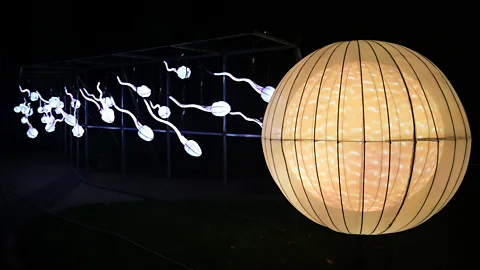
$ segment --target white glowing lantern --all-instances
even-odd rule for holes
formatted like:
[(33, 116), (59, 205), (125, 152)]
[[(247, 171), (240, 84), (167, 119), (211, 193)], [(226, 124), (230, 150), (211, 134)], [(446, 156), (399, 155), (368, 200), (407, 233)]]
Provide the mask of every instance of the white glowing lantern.
[(170, 114), (171, 116), (171, 111), (169, 107), (164, 106), (160, 106), (158, 110), (158, 113), (161, 118), (165, 119), (169, 118)]
[(23, 124), (27, 124), (28, 123), (28, 119), (26, 117), (22, 117), (21, 119), (21, 123)]
[(180, 79), (184, 79), (189, 78), (191, 74), (191, 70), (188, 67), (182, 66), (181, 67), (177, 69), (177, 75)]
[(65, 123), (66, 123), (71, 126), (74, 127), (76, 124), (77, 126), (77, 120), (73, 115), (67, 114), (69, 115), (65, 115)]
[(191, 70), (188, 67), (182, 66), (177, 69), (175, 68), (169, 68), (169, 67), (166, 61), (164, 61), (164, 63), (166, 67), (167, 71), (171, 72), (175, 72), (180, 79), (184, 79), (189, 78), (191, 74)]
[(38, 136), (38, 132), (37, 129), (36, 129), (32, 127), (30, 127), (27, 132), (27, 136), (32, 139), (36, 138)]
[(156, 116), (153, 112), (151, 108), (151, 107), (155, 107), (150, 102), (150, 106), (144, 98), (144, 102), (151, 116), (157, 121), (165, 124), (172, 128), (176, 134), (180, 141), (184, 146), (185, 151), (189, 154), (195, 157), (199, 157), (202, 153), (200, 146), (194, 141), (192, 140), (187, 140), (180, 132), (176, 126), (169, 122), (161, 119)]
[(222, 101), (217, 101), (219, 102), (214, 102), (211, 107), (211, 113), (215, 116), (222, 117), (230, 113), (231, 109), (230, 105), (226, 102)]
[(46, 132), (50, 133), (54, 131), (55, 131), (55, 122), (50, 123), (46, 124), (45, 128)]
[(49, 116), (46, 121), (46, 123), (53, 123), (55, 121), (55, 117), (51, 116)]
[(60, 101), (58, 97), (51, 97), (48, 102), (50, 106), (50, 107), (55, 108), (56, 108), (60, 105)]
[(43, 107), (39, 107), (38, 106), (37, 111), (39, 114), (45, 113), (45, 111)]
[(139, 137), (148, 142), (153, 140), (154, 136), (153, 130), (149, 127), (145, 125), (143, 125), (138, 127), (138, 133)]
[(150, 141), (154, 139), (154, 134), (151, 128), (147, 126), (141, 124), (131, 112), (127, 110), (118, 107), (115, 103), (114, 99), (110, 98), (112, 102), (112, 106), (120, 112), (128, 114), (133, 120), (138, 130), (138, 133), (139, 137), (146, 141)]
[(71, 103), (71, 107), (75, 109), (76, 109), (80, 108), (81, 104), (80, 101), (75, 99), (76, 100), (72, 100)]
[(101, 113), (101, 118), (104, 122), (109, 123), (113, 123), (115, 118), (115, 116), (114, 111), (110, 108), (106, 107), (108, 108), (102, 109), (100, 113)]
[(51, 106), (49, 104), (45, 104), (43, 107), (44, 112), (47, 113), (51, 112)]
[(227, 72), (220, 72), (216, 73), (210, 73), (216, 76), (226, 76), (237, 82), (245, 82), (249, 84), (256, 92), (260, 94), (262, 99), (266, 102), (268, 103), (270, 100), (272, 95), (275, 90), (276, 89), (270, 86), (263, 87), (255, 83), (253, 80), (245, 78), (237, 78), (231, 74)]
[(83, 127), (77, 124), (78, 125), (75, 125), (72, 129), (73, 136), (77, 137), (78, 138), (82, 137), (84, 133), (84, 131)]
[(151, 89), (144, 85), (137, 87), (136, 90), (137, 94), (142, 97), (145, 98), (150, 97), (151, 93)]
[(138, 95), (144, 98), (146, 98), (150, 96), (151, 94), (151, 89), (144, 85), (137, 87), (136, 87), (132, 84), (124, 82), (123, 83), (117, 75), (117, 80), (119, 83), (119, 84), (130, 87), (133, 91), (137, 92)]
[(20, 104), (19, 106), (20, 110), (21, 113), (27, 116), (31, 116), (29, 115), (33, 114), (33, 110), (28, 106), (24, 104)]
[(202, 151), (198, 143), (193, 140), (189, 140), (184, 144), (184, 148), (187, 153), (192, 156), (197, 157), (201, 156), (202, 152)]
[(37, 101), (39, 98), (39, 94), (36, 92), (32, 92), (29, 97), (30, 97), (30, 100), (33, 101)]
[(268, 103), (270, 100), (275, 90), (276, 89), (270, 86), (266, 86), (266, 87), (262, 89), (260, 94), (262, 99), (266, 102)]
[(20, 113), (21, 111), (21, 107), (19, 106), (15, 106), (14, 109), (15, 114), (16, 113)]
[(48, 116), (44, 115), (41, 117), (41, 122), (45, 124), (48, 122), (49, 118)]

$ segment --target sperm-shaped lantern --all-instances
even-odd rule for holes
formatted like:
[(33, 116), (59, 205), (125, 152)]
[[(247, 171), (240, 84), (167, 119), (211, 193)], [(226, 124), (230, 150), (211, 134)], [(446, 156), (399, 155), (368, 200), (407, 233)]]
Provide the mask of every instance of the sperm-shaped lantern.
[(268, 103), (270, 100), (275, 90), (275, 88), (271, 86), (262, 87), (255, 83), (253, 80), (245, 78), (237, 78), (235, 77), (231, 74), (227, 72), (223, 72), (213, 73), (207, 70), (207, 72), (216, 76), (226, 76), (237, 82), (247, 82), (256, 92), (260, 94), (262, 99), (266, 102)]
[(228, 114), (233, 115), (239, 115), (244, 119), (247, 121), (255, 122), (256, 123), (261, 127), (263, 127), (263, 123), (260, 120), (252, 118), (246, 117), (243, 113), (239, 112), (231, 112)]
[(138, 129), (138, 133), (139, 137), (146, 141), (152, 141), (154, 137), (154, 134), (151, 128), (145, 125), (142, 125), (133, 114), (129, 111), (118, 107), (115, 102), (113, 98), (114, 97), (110, 97), (113, 107), (119, 111), (123, 113), (125, 113), (129, 115), (133, 120), (137, 129)]
[[(103, 108), (105, 105), (109, 108), (112, 108), (113, 106), (111, 98), (107, 96), (108, 97), (103, 97), (103, 93), (100, 91), (102, 98), (96, 98), (95, 95), (91, 94), (86, 91), (85, 91), (87, 96), (88, 96), (94, 99), (101, 104)], [(97, 90), (99, 90), (98, 88), (97, 86)]]
[(62, 120), (61, 118), (60, 122), (64, 121), (69, 125), (73, 127), (74, 126), (77, 124), (77, 120), (75, 116), (70, 114), (67, 114), (63, 109), (64, 105), (62, 101), (58, 101), (58, 104), (55, 109), (55, 113), (58, 114), (62, 115)]
[(144, 98), (150, 97), (151, 93), (151, 89), (144, 85), (142, 85), (138, 87), (136, 87), (132, 84), (126, 82), (122, 82), (118, 76), (117, 75), (117, 79), (119, 83), (119, 84), (130, 87), (133, 91), (134, 91), (140, 96)]
[(230, 113), (231, 109), (230, 105), (227, 103), (223, 101), (214, 102), (211, 106), (203, 106), (195, 104), (183, 104), (179, 103), (176, 99), (169, 95), (169, 99), (176, 103), (179, 107), (184, 108), (195, 108), (203, 111), (212, 113), (215, 116), (222, 117)]
[(153, 104), (150, 100), (149, 102), (152, 109), (157, 109), (158, 107), (158, 114), (161, 118), (166, 119), (170, 117), (171, 113), (171, 111), (169, 107), (165, 106), (160, 106), (159, 104), (153, 105)]
[(229, 104), (223, 101), (216, 102), (211, 105), (213, 106), (203, 106), (195, 104), (183, 104), (179, 102), (171, 96), (169, 96), (170, 99), (181, 108), (195, 108), (203, 111), (210, 112), (214, 115), (217, 116), (222, 117), (228, 114), (233, 115), (239, 115), (243, 117), (246, 121), (249, 121), (257, 123), (261, 127), (263, 126), (261, 121), (257, 119), (246, 117), (243, 113), (239, 112), (231, 112), (231, 108)]
[(144, 99), (145, 104), (151, 116), (157, 121), (165, 124), (169, 126), (174, 130), (180, 141), (184, 146), (185, 151), (192, 156), (197, 157), (201, 156), (202, 152), (202, 151), (199, 145), (194, 140), (190, 140), (186, 139), (174, 125), (167, 121), (163, 120), (159, 118), (154, 114), (147, 101)]
[(32, 102), (37, 101), (39, 99), (40, 95), (36, 90), (35, 92), (28, 90), (30, 89), (22, 89), (22, 88), (19, 84), (19, 88), (22, 93), (27, 93), (29, 97)]
[(64, 88), (65, 92), (71, 99), (71, 106), (74, 110), (74, 114), (77, 112), (75, 111), (81, 107), (81, 102), (79, 100), (75, 99), (71, 93), (70, 94), (65, 86)]
[(84, 132), (84, 131), (83, 127), (78, 124), (76, 125), (72, 128), (72, 132), (75, 137), (79, 138), (83, 136)]
[[(101, 115), (101, 118), (104, 122), (109, 123), (113, 123), (114, 119), (115, 119), (114, 112), (111, 108), (107, 107), (109, 106), (103, 102), (101, 102), (102, 106), (99, 105), (96, 100), (102, 100), (100, 99), (96, 99), (94, 95), (89, 93), (88, 92), (84, 87), (82, 92), (82, 89), (79, 89), (81, 94), (86, 100), (95, 104)], [(84, 91), (89, 96), (93, 96), (93, 99), (89, 97), (86, 96), (83, 92)]]
[(190, 68), (183, 66), (179, 67), (178, 69), (174, 68), (169, 68), (169, 67), (166, 61), (163, 61), (164, 65), (165, 64), (167, 71), (171, 72), (175, 72), (180, 79), (185, 79), (190, 77), (191, 73), (191, 72)]
[(54, 121), (47, 123), (46, 122), (45, 130), (49, 133), (53, 132), (54, 130), (55, 132), (56, 123), (61, 122), (63, 122), (66, 118), (66, 114), (63, 114), (61, 119), (55, 119)]
[(23, 124), (27, 124), (29, 128), (27, 132), (27, 136), (32, 139), (36, 138), (38, 135), (38, 130), (33, 127), (30, 123), (28, 119), (28, 116), (24, 116), (23, 118), (22, 116), (21, 123)]
[(43, 114), (43, 116), (41, 118), (41, 122), (45, 124), (49, 124), (54, 122), (52, 121), (55, 121), (55, 117), (51, 114), (51, 109), (49, 105), (47, 104), (46, 104), (42, 106), (42, 99), (39, 100), (40, 104), (37, 110), (39, 114)]
[(24, 103), (19, 104), (18, 106), (14, 107), (14, 112), (17, 113), (21, 113), (27, 117), (31, 116), (33, 113), (33, 109), (30, 108), (30, 103), (27, 104), (26, 100), (24, 98)]

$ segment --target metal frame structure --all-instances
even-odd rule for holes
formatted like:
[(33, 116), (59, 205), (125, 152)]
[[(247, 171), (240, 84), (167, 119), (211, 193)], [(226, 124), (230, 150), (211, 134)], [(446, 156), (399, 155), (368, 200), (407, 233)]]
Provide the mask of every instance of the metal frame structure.
[[(132, 51), (107, 55), (42, 64), (24, 66), (20, 67), (20, 83), (23, 79), (45, 76), (59, 79), (66, 78), (74, 79), (77, 86), (83, 85), (79, 76), (93, 70), (116, 68), (122, 68), (121, 77), (126, 78), (123, 68), (128, 66), (160, 63), (164, 61), (184, 59), (191, 60), (217, 57), (221, 58), (223, 72), (227, 72), (227, 64), (228, 56), (284, 50), (292, 50), (297, 62), (301, 59), (300, 49), (296, 44), (258, 32), (253, 32), (236, 35), (160, 47), (143, 50)], [(125, 127), (124, 114), (121, 114), (121, 127), (91, 125), (88, 120), (88, 113), (85, 113), (83, 126), (85, 130), (84, 136), (85, 144), (85, 173), (90, 172), (89, 164), (88, 129), (120, 130), (121, 134), (121, 174), (126, 175), (125, 152), (126, 148), (125, 141), (125, 131), (138, 130), (135, 128)], [(251, 134), (229, 133), (227, 129), (227, 118), (223, 117), (222, 132), (181, 131), (185, 134), (190, 134), (223, 137), (223, 186), (228, 189), (227, 174), (227, 137), (260, 138), (260, 134)], [(270, 46), (258, 48), (215, 51), (204, 45), (210, 42), (226, 42), (251, 38), (267, 42)], [(78, 140), (72, 140), (73, 134), (68, 135), (65, 127), (64, 132), (64, 139), (65, 155), (69, 157), (71, 163), (79, 170), (79, 156), (80, 148)], [(156, 133), (166, 133), (167, 153), (167, 178), (172, 179), (171, 148), (171, 135), (174, 131), (167, 126), (166, 129), (152, 129)], [(223, 101), (227, 101), (227, 79), (223, 75), (222, 86)], [(166, 93), (170, 96), (170, 72), (166, 72)], [(123, 109), (125, 89), (122, 85), (120, 105)], [(74, 141), (76, 150), (76, 164), (73, 164), (73, 153)], [(85, 99), (83, 106), (84, 111), (88, 112), (88, 103)], [(172, 53), (178, 55), (181, 51), (182, 57), (171, 57)], [(171, 102), (167, 98), (167, 107)], [(69, 113), (72, 113), (72, 109), (69, 105)], [(65, 102), (67, 97), (63, 96)]]

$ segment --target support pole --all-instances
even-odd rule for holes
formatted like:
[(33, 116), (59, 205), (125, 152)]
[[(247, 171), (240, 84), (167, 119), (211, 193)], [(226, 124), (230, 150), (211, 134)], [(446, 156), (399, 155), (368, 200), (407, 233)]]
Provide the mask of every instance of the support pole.
[[(76, 138), (76, 169), (79, 170), (80, 164), (80, 149), (79, 140), (80, 139)], [(78, 90), (75, 96), (76, 99), (79, 100), (79, 95)], [(77, 81), (76, 83), (78, 87), (78, 75), (77, 77)], [(78, 114), (76, 114), (77, 120), (78, 123)], [(73, 94), (72, 95), (73, 97)], [(71, 105), (70, 106), (71, 108)]]
[[(66, 131), (69, 135), (69, 139), (70, 157), (70, 164), (73, 168), (74, 161), (73, 163), (73, 136), (72, 132), (68, 132), (69, 129), (68, 128), (64, 122), (64, 127)], [(65, 103), (64, 101), (65, 106), (68, 106), (68, 107), (69, 109), (69, 114), (72, 114), (72, 107), (68, 105), (68, 102), (66, 96), (65, 99)]]
[[(122, 176), (126, 176), (125, 155), (126, 148), (125, 143), (125, 138), (124, 119), (124, 115), (122, 112), (121, 117), (121, 172)], [(125, 86), (122, 85), (121, 88), (121, 107), (124, 108), (124, 98)], [(122, 73), (126, 79), (126, 76), (123, 69), (122, 68)]]
[[(227, 180), (228, 176), (227, 165), (227, 117), (223, 117), (223, 130), (222, 128), (223, 136), (223, 184), (225, 191), (226, 195), (228, 191), (228, 184)], [(227, 86), (226, 76), (222, 76), (222, 83), (223, 101), (225, 101), (226, 103), (227, 97)], [(222, 57), (222, 68), (223, 72), (227, 72), (227, 55), (224, 54)]]
[[(171, 133), (171, 129), (167, 124), (166, 130), (167, 150), (167, 179), (171, 181), (172, 176), (171, 155), (171, 136), (170, 131)], [(169, 97), (171, 93), (170, 84), (170, 72), (166, 72), (166, 91), (167, 95), (166, 100), (166, 106), (170, 108), (170, 101)], [(167, 121), (170, 121), (170, 118), (168, 118)]]
[[(66, 160), (68, 156), (68, 147), (67, 138), (68, 140), (67, 133), (67, 129), (65, 125), (63, 123), (62, 127), (64, 135), (63, 145), (64, 149), (64, 154)], [(66, 97), (65, 95), (63, 99), (65, 105), (66, 103), (67, 105), (66, 101)]]
[[(85, 98), (84, 103), (84, 121), (85, 125), (84, 138), (84, 151), (85, 173), (88, 175), (90, 169), (89, 164), (89, 143), (88, 138), (89, 140), (88, 131), (88, 108), (89, 110), (88, 104), (89, 103)], [(85, 83), (88, 84), (88, 74), (86, 74), (85, 77)], [(87, 185), (89, 177), (86, 177)]]

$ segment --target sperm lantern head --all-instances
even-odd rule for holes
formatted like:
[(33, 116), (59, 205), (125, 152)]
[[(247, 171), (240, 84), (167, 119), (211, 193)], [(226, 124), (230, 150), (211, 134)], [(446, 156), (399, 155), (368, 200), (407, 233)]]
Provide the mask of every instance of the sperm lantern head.
[(30, 96), (30, 100), (33, 101), (37, 101), (39, 98), (39, 94), (36, 92), (31, 92)]
[(106, 108), (100, 112), (101, 114), (101, 118), (104, 122), (109, 123), (113, 123), (115, 116), (114, 111), (110, 108)]
[(219, 102), (214, 102), (211, 107), (211, 111), (214, 116), (222, 117), (230, 113), (231, 109), (230, 105), (226, 102), (222, 101), (217, 101)]
[(21, 123), (24, 124), (28, 123), (28, 119), (26, 117), (22, 117), (21, 119)]
[(72, 115), (69, 114), (65, 116), (65, 122), (69, 125), (73, 127), (77, 124), (77, 119)]
[(270, 86), (265, 86), (261, 91), (261, 97), (265, 102), (269, 103), (270, 100), (275, 90), (276, 89)]
[(28, 114), (29, 109), (30, 109), (27, 105), (23, 104), (21, 104), (19, 105), (20, 111), (22, 114)]
[(75, 109), (76, 109), (80, 108), (81, 104), (79, 100), (72, 100), (71, 103), (71, 107)]
[(197, 157), (201, 156), (202, 152), (201, 148), (200, 147), (196, 142), (192, 140), (188, 140), (184, 145), (184, 148), (187, 153), (192, 156)]
[(72, 132), (75, 137), (79, 138), (83, 136), (84, 132), (84, 130), (82, 126), (79, 126), (78, 124), (76, 125), (72, 128)]
[(55, 113), (58, 114), (62, 114), (63, 112), (63, 110), (61, 108), (57, 107), (55, 109)]
[(51, 112), (51, 106), (49, 104), (45, 104), (43, 107), (44, 111), (44, 113), (48, 113)]
[(48, 122), (49, 118), (49, 117), (45, 115), (41, 117), (41, 122), (45, 124)]
[(47, 123), (53, 123), (55, 121), (55, 117), (51, 116), (49, 116), (46, 122)]
[(152, 141), (154, 137), (154, 134), (151, 128), (147, 126), (143, 125), (139, 127), (138, 132), (139, 137), (146, 141)]
[(50, 133), (54, 131), (55, 130), (55, 126), (54, 123), (48, 123), (45, 127), (46, 132)]
[(36, 129), (32, 127), (30, 128), (29, 128), (27, 132), (27, 136), (32, 139), (36, 138), (38, 134), (38, 133), (37, 129)]
[(19, 106), (15, 106), (14, 109), (15, 114), (16, 113), (20, 113), (21, 111), (21, 107)]
[(164, 119), (168, 118), (171, 114), (171, 111), (169, 107), (165, 106), (160, 106), (158, 110), (158, 113), (161, 118)]
[(49, 102), (50, 107), (55, 108), (59, 106), (60, 105), (60, 101), (58, 97), (51, 97), (48, 102)]
[(181, 67), (177, 69), (177, 74), (180, 79), (184, 79), (189, 78), (191, 74), (191, 70), (188, 67), (182, 66)]
[(150, 97), (151, 93), (151, 89), (144, 85), (137, 87), (136, 91), (138, 95), (144, 98), (146, 98)]

